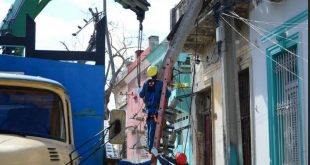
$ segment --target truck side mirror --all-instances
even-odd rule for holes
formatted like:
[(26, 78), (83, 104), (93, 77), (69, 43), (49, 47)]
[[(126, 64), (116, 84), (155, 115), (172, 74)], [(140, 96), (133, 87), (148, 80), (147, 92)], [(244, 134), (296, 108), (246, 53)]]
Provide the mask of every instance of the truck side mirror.
[(110, 122), (109, 122), (111, 127), (109, 131), (109, 135), (110, 143), (113, 144), (123, 144), (125, 140), (125, 128), (126, 116), (126, 112), (123, 110), (111, 110), (110, 115)]

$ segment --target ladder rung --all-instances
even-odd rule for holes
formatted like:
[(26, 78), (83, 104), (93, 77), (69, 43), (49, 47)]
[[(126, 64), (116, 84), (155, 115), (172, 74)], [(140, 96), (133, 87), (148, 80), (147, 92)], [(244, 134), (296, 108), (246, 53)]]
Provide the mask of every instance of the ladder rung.
[(174, 125), (170, 124), (172, 125), (167, 125), (166, 124), (165, 129), (174, 129)]
[(166, 109), (165, 114), (171, 115), (175, 115), (177, 113), (175, 111), (170, 109)]
[(160, 144), (160, 147), (166, 148), (164, 147), (171, 148), (175, 148), (174, 144), (170, 144), (164, 145), (165, 144)]

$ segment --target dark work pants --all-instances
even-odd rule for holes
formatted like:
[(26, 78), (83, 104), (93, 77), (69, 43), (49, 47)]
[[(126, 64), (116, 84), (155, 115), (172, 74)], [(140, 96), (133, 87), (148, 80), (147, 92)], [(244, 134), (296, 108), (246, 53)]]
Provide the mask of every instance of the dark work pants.
[(156, 127), (156, 121), (155, 123), (154, 118), (151, 118), (147, 120), (147, 144), (150, 152), (153, 147), (154, 138)]

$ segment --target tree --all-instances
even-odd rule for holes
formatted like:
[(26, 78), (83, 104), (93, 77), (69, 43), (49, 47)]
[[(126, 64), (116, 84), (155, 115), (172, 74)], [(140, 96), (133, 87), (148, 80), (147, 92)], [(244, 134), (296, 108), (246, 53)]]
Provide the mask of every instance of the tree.
[[(124, 36), (124, 32), (123, 34), (123, 38), (121, 43), (122, 43), (120, 47), (116, 47), (113, 43), (113, 42), (112, 38), (108, 29), (108, 27), (106, 27), (106, 41), (108, 49), (109, 61), (107, 71), (105, 75), (106, 75), (105, 84), (109, 85), (105, 91), (105, 119), (108, 119), (109, 113), (108, 103), (110, 102), (111, 95), (115, 86), (114, 86), (116, 82), (117, 77), (122, 70), (125, 64), (125, 63), (128, 59), (125, 58), (125, 55), (129, 49), (131, 49), (136, 48), (132, 46), (131, 47), (132, 43), (131, 41), (127, 42), (128, 38)], [(115, 66), (115, 63), (114, 58), (115, 58), (118, 57), (121, 59), (121, 65), (118, 67)], [(109, 71), (111, 67), (112, 74), (111, 72), (111, 78), (108, 84), (107, 83), (107, 78), (109, 75)], [(110, 23), (108, 24), (112, 26), (112, 23)], [(114, 53), (111, 52), (114, 51)], [(108, 47), (111, 46), (110, 48)], [(113, 50), (110, 49), (112, 48)]]
[[(126, 62), (132, 57), (127, 57), (127, 53), (129, 49), (138, 48), (131, 45), (133, 45), (132, 39), (135, 37), (126, 37), (124, 33), (124, 29), (120, 40), (117, 35), (111, 35), (115, 29), (119, 29), (119, 26), (113, 23), (114, 22), (110, 22), (106, 24), (105, 34), (106, 40), (106, 48), (105, 57), (109, 57), (107, 64), (104, 83), (106, 87), (105, 90), (104, 105), (105, 115), (104, 119), (107, 120), (109, 117), (110, 109), (109, 111), (108, 105), (110, 102), (111, 95), (115, 86), (116, 81), (117, 77), (124, 67)], [(97, 8), (95, 8), (95, 12), (92, 8), (89, 8), (89, 12), (91, 13), (92, 17), (88, 20), (84, 19), (85, 23), (84, 27), (78, 26), (79, 30), (71, 35), (77, 36), (83, 29), (91, 23), (93, 23), (94, 26), (92, 34), (90, 37), (86, 51), (94, 51), (96, 47), (95, 43), (96, 29), (96, 25), (100, 19), (102, 19), (104, 15), (104, 11), (98, 12)], [(60, 42), (69, 52), (69, 49), (65, 43), (61, 41)], [(116, 60), (122, 64), (120, 65), (115, 65)], [(86, 63), (86, 61), (78, 61), (78, 63)], [(111, 28), (111, 30), (108, 29)], [(111, 69), (111, 74), (110, 72)]]

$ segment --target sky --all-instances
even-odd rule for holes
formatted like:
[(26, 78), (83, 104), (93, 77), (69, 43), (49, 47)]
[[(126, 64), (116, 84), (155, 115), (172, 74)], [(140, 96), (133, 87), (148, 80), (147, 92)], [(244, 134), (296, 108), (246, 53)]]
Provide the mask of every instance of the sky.
[[(70, 50), (85, 50), (88, 44), (89, 38), (93, 28), (92, 24), (81, 31), (76, 37), (71, 34), (77, 32), (78, 28), (77, 26), (82, 26), (86, 23), (82, 19), (90, 20), (91, 15), (88, 9), (97, 7), (99, 12), (103, 10), (103, 0), (51, 0), (48, 4), (35, 19), (36, 25), (36, 49), (53, 50), (65, 50), (65, 47), (60, 42), (64, 42)], [(151, 5), (145, 15), (145, 19), (143, 22), (143, 38), (142, 49), (145, 49), (148, 45), (148, 36), (155, 35), (159, 36), (159, 42), (163, 41), (170, 31), (170, 10), (181, 0), (147, 0)], [(128, 37), (133, 37), (133, 42), (137, 42), (138, 31), (139, 23), (134, 12), (128, 9), (124, 9), (120, 4), (115, 2), (115, 0), (106, 0), (107, 4), (107, 16), (108, 22), (112, 21), (117, 28), (113, 31), (113, 42), (120, 40), (122, 40), (123, 36)], [(15, 0), (0, 0), (0, 21), (2, 22), (8, 10)], [(114, 108), (114, 98), (112, 98), (109, 108)], [(130, 52), (128, 52), (129, 56), (134, 54), (135, 49)]]
[[(92, 16), (88, 10), (89, 6), (93, 8), (97, 7), (98, 11), (102, 11), (103, 5), (103, 0), (51, 0), (39, 15), (35, 18), (37, 31), (36, 34), (36, 49), (65, 50), (65, 47), (59, 42), (61, 41), (66, 43), (70, 50), (83, 50), (87, 48), (89, 37), (93, 28), (92, 24), (83, 30), (76, 38), (71, 35), (78, 30), (77, 26), (82, 26), (86, 23), (82, 20), (84, 19), (88, 20)], [(174, 7), (180, 0), (147, 0), (152, 5), (147, 12), (143, 24), (143, 38), (144, 42), (142, 46), (144, 49), (147, 45), (147, 38), (151, 35), (158, 35), (160, 41), (164, 40), (170, 29), (170, 9)], [(121, 5), (113, 0), (107, 0), (107, 15), (108, 21), (112, 21), (118, 27), (115, 33), (122, 38), (123, 32), (126, 36), (137, 37), (139, 28), (135, 13), (128, 9), (124, 9)], [(3, 20), (9, 8), (14, 2), (14, 0), (0, 0), (0, 21)]]

